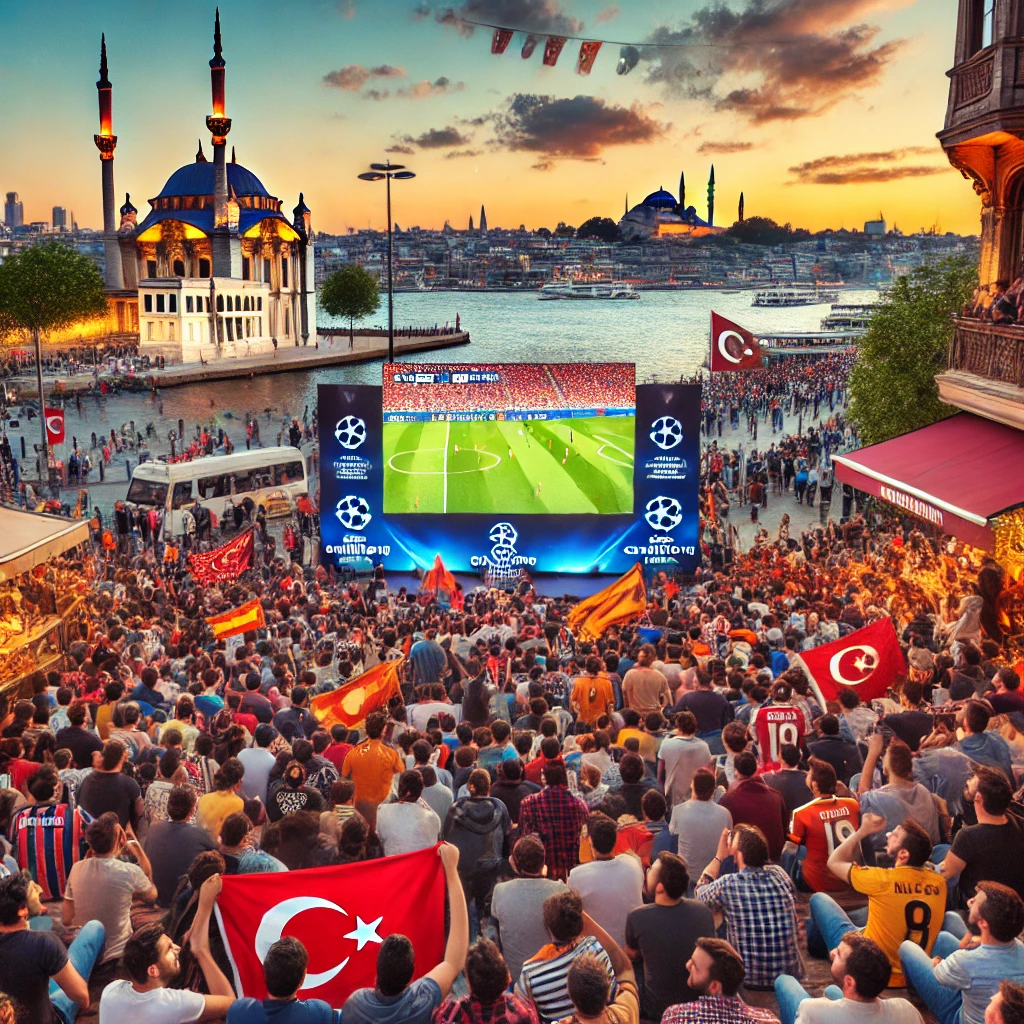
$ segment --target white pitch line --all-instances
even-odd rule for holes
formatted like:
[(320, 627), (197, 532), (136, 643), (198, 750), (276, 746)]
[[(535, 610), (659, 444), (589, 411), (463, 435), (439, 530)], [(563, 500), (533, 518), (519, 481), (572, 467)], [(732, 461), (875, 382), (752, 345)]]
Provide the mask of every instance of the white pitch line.
[(628, 458), (632, 460), (634, 459), (634, 454), (613, 443), (603, 436), (594, 434), (594, 437), (601, 441), (606, 445), (616, 450)]
[(450, 435), (450, 421), (446, 421), (446, 436), (444, 448), (442, 476), (443, 474), (443, 512), (446, 513), (447, 509), (447, 474), (448, 450)]

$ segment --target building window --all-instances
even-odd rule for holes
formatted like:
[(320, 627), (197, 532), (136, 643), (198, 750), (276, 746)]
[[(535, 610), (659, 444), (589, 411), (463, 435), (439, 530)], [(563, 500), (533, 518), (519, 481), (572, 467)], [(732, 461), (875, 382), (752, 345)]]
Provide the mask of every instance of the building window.
[(153, 340), (153, 321), (146, 321), (147, 340)]
[(250, 308), (250, 300), (248, 295), (245, 295), (243, 302), (243, 309), (248, 312)]
[(243, 339), (243, 321), (240, 317), (235, 319), (236, 329), (236, 335), (239, 341)]
[(251, 276), (251, 262), (249, 257), (243, 255), (242, 260), (242, 276), (244, 280), (249, 280)]
[(211, 275), (210, 261), (208, 259), (200, 258), (199, 263), (199, 276), (202, 278), (209, 278)]
[(223, 295), (217, 295), (216, 306), (218, 312), (224, 312), (224, 299)]
[(185, 307), (186, 313), (194, 313), (194, 301), (193, 296), (187, 295), (185, 298)]
[(150, 314), (153, 310), (153, 299), (152, 294), (146, 293), (144, 296), (144, 311)]
[(982, 0), (981, 48), (984, 48), (992, 45), (993, 41), (995, 5), (996, 0)]
[(175, 260), (173, 263), (173, 272), (176, 277), (185, 277), (185, 268), (183, 260)]
[(175, 325), (173, 321), (169, 321), (168, 324), (168, 337), (171, 342), (175, 341)]
[(147, 278), (153, 279), (157, 277), (157, 264), (156, 260), (147, 260)]
[(284, 334), (287, 338), (290, 334), (290, 310), (286, 308), (285, 310), (284, 325)]
[(156, 296), (156, 313), (165, 313), (165, 295), (159, 292)]
[(177, 305), (177, 296), (174, 294), (172, 294), (168, 297), (169, 301), (169, 313), (177, 313), (178, 310)]
[(256, 303), (257, 303), (256, 308), (258, 311), (262, 311), (262, 296), (257, 296)]
[(282, 257), (281, 262), (281, 286), (286, 289), (289, 285), (288, 268), (288, 260), (286, 257)]
[(271, 264), (269, 260), (264, 259), (263, 264), (263, 277), (264, 283), (271, 284)]
[(233, 329), (233, 320), (230, 318), (226, 318), (224, 322), (226, 326), (227, 338), (230, 342), (234, 340)]

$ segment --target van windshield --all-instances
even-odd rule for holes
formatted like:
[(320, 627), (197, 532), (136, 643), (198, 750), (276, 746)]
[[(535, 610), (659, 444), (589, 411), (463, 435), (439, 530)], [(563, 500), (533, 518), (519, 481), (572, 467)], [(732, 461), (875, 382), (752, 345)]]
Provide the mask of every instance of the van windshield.
[(167, 496), (167, 483), (134, 477), (130, 485), (127, 495), (127, 500), (133, 504), (163, 507)]

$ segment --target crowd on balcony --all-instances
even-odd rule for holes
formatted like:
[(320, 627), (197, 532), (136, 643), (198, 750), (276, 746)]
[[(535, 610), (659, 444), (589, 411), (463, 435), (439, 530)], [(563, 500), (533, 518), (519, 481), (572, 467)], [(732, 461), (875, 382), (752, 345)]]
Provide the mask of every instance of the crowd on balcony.
[(1002, 325), (1014, 325), (1024, 323), (1024, 275), (1016, 278), (1008, 287), (1002, 282), (997, 282), (989, 289), (979, 287), (974, 290), (970, 305), (964, 309), (963, 315), (969, 317)]

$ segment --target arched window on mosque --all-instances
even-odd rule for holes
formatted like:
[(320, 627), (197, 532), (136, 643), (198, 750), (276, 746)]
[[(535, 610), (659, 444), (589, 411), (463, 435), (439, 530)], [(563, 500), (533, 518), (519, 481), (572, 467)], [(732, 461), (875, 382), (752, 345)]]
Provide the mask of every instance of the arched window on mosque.
[(199, 278), (209, 278), (211, 271), (210, 262), (208, 259), (200, 258), (199, 263)]
[(183, 260), (173, 260), (173, 274), (178, 277), (185, 277), (185, 268)]
[(224, 312), (224, 299), (223, 295), (217, 295), (217, 312)]

